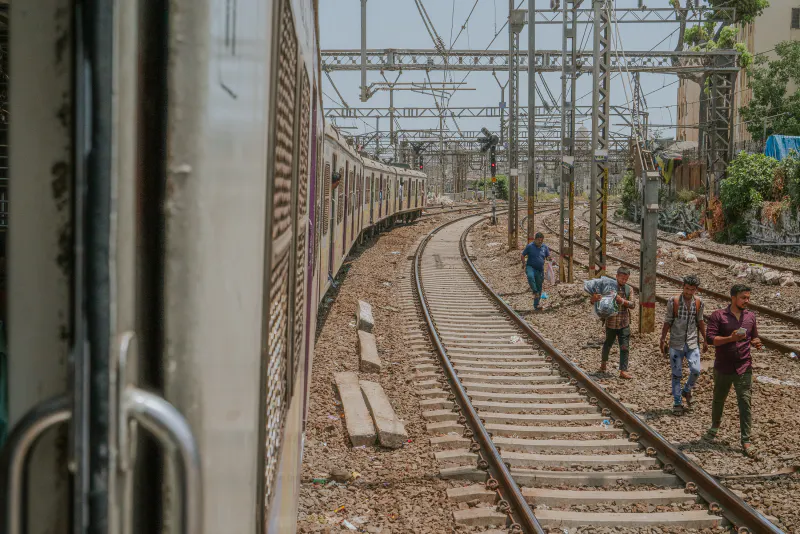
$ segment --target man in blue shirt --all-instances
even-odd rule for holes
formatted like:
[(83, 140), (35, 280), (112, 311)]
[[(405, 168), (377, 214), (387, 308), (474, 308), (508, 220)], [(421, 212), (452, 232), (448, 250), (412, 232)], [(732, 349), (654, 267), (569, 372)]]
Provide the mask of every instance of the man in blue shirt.
[(526, 273), (529, 284), (534, 296), (534, 310), (538, 310), (543, 285), (545, 260), (550, 258), (550, 252), (548, 247), (543, 244), (544, 236), (541, 232), (535, 234), (534, 241), (528, 244), (522, 252), (522, 258), (527, 257), (525, 268)]

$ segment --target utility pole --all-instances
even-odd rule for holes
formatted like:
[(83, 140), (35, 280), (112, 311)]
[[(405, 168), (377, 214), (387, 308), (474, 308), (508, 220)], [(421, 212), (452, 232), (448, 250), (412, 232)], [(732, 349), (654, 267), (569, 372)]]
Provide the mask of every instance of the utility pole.
[(593, 98), (592, 119), (592, 143), (593, 161), (591, 165), (589, 244), (589, 277), (596, 277), (605, 274), (606, 267), (608, 176), (609, 114), (609, 96), (610, 82), (609, 73), (610, 51), (610, 22), (606, 0), (593, 0), (594, 16)]
[(535, 169), (535, 138), (536, 133), (535, 124), (535, 54), (535, 0), (529, 0), (528, 5), (529, 20), (528, 47), (528, 56), (529, 60), (528, 71), (528, 155), (527, 182), (527, 243), (533, 241), (535, 233), (535, 204), (537, 180)]
[(505, 138), (505, 127), (504, 110), (506, 105), (505, 96), (505, 90), (508, 85), (509, 81), (507, 80), (505, 84), (501, 84), (499, 79), (497, 76), (495, 71), (492, 71), (492, 74), (496, 81), (501, 91), (501, 97), (498, 108), (499, 109), (500, 125), (500, 144), (504, 146)]
[(367, 9), (367, 0), (361, 0), (361, 91), (360, 100), (365, 103), (368, 99), (367, 76), (367, 62), (366, 58), (367, 38), (367, 25), (366, 21)]
[(511, 251), (518, 247), (518, 233), (519, 229), (518, 218), (518, 191), (519, 165), (518, 142), (519, 110), (519, 65), (520, 61), (519, 36), (524, 26), (526, 10), (514, 9), (514, 0), (509, 0), (509, 124), (508, 145), (509, 187), (508, 238), (508, 246)]
[[(562, 105), (561, 112), (562, 126), (562, 169), (560, 193), (560, 252), (559, 273), (561, 282), (573, 283), (574, 205), (575, 125), (575, 92), (578, 69), (576, 62), (577, 54), (577, 23), (577, 6), (580, 0), (566, 0), (563, 10), (562, 59)], [(564, 238), (565, 228), (565, 193), (567, 197), (568, 220), (567, 225), (568, 239), (566, 243)]]
[(658, 219), (659, 203), (658, 196), (660, 179), (658, 171), (642, 169), (643, 200), (642, 209), (643, 216), (641, 230), (640, 265), (640, 297), (639, 308), (640, 314), (639, 333), (649, 333), (654, 331), (655, 323), (656, 273), (656, 264)]

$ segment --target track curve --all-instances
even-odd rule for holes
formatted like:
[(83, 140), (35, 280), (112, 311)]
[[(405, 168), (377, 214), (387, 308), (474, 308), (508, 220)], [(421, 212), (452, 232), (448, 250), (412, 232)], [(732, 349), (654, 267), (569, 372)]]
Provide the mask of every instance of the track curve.
[[(422, 241), (414, 258), (414, 278), (423, 318), (440, 361), (418, 361), (418, 386), (434, 445), (442, 476), (484, 483), (449, 490), (449, 498), (458, 501), (480, 501), (482, 505), (455, 512), (457, 522), (488, 528), (516, 524), (515, 529), (537, 533), (552, 527), (565, 528), (588, 525), (635, 529), (659, 526), (672, 529), (712, 528), (730, 521), (742, 532), (781, 532), (775, 526), (708, 475), (574, 365), (492, 292), (470, 260), (465, 236), (485, 216), (469, 216), (440, 227)], [(640, 513), (637, 505), (662, 506), (666, 511)], [(626, 511), (607, 511), (609, 502)]]

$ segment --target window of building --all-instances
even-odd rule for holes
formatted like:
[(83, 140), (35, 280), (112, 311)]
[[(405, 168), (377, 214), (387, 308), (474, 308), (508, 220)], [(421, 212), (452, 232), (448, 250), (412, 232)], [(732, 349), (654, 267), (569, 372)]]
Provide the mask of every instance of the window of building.
[(791, 21), (791, 28), (794, 29), (800, 29), (800, 8), (792, 8)]

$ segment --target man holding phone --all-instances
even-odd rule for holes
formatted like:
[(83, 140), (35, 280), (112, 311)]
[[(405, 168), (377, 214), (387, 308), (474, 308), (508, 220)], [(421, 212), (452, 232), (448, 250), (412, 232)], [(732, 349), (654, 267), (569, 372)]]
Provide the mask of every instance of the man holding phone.
[(712, 441), (716, 436), (720, 426), (726, 398), (732, 385), (736, 393), (739, 415), (742, 447), (745, 455), (755, 457), (756, 453), (750, 441), (750, 435), (752, 419), (751, 406), (752, 364), (750, 345), (760, 350), (762, 344), (758, 336), (755, 314), (748, 309), (751, 292), (751, 287), (737, 283), (730, 289), (731, 303), (727, 308), (717, 310), (712, 314), (707, 327), (707, 341), (715, 347), (714, 384), (711, 427), (704, 437)]

